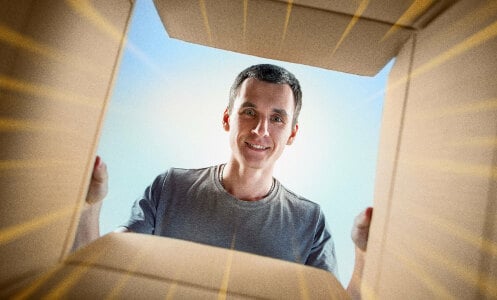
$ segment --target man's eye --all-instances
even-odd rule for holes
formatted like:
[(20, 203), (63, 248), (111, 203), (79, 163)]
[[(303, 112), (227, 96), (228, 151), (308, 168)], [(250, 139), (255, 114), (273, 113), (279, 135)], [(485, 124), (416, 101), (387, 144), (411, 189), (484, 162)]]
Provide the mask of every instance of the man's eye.
[(283, 122), (283, 119), (279, 116), (274, 116), (270, 119), (274, 122)]
[(244, 111), (245, 114), (251, 116), (255, 116), (255, 111), (251, 109), (248, 109)]

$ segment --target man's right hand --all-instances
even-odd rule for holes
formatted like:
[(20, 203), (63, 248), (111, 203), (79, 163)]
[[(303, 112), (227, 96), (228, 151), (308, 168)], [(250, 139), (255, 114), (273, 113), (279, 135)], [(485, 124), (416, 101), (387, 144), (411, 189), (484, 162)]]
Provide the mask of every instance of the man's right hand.
[(94, 165), (93, 171), (86, 198), (86, 205), (92, 205), (102, 201), (108, 193), (108, 179), (107, 166), (98, 155), (95, 160)]

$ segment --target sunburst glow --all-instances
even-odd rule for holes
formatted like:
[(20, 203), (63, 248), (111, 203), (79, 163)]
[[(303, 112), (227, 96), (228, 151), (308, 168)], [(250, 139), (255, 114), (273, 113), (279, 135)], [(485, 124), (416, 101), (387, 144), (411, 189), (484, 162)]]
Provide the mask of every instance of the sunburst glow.
[(4, 25), (0, 24), (0, 40), (9, 45), (31, 52), (49, 59), (75, 68), (81, 71), (90, 73), (95, 76), (101, 76), (103, 69), (96, 65), (92, 62), (72, 54), (65, 51), (64, 52), (39, 42), (27, 36), (15, 31)]
[[(0, 245), (10, 242), (14, 240), (22, 237), (34, 231), (38, 230), (47, 226), (62, 219), (70, 216), (74, 211), (74, 207), (71, 205), (58, 210), (56, 210), (47, 214), (28, 221), (5, 228), (0, 229)], [(0, 170), (2, 169), (0, 163)]]
[(227, 294), (230, 276), (231, 270), (232, 269), (234, 252), (232, 251), (235, 249), (236, 237), (236, 231), (233, 235), (230, 247), (230, 250), (226, 259), (226, 264), (224, 270), (223, 277), (221, 283), (221, 285), (218, 292), (218, 300), (224, 300), (227, 298)]
[(9, 90), (22, 93), (33, 96), (39, 97), (49, 101), (55, 101), (64, 102), (72, 104), (82, 105), (94, 108), (100, 108), (99, 99), (94, 98), (81, 95), (67, 91), (63, 91), (59, 89), (47, 85), (29, 82), (7, 77), (8, 76), (0, 75), (0, 87)]
[(354, 14), (354, 15), (346, 28), (341, 37), (337, 43), (331, 54), (331, 56), (333, 56), (345, 39), (348, 36), (352, 29), (359, 20), (359, 19), (362, 15), (368, 6), (369, 2), (369, 0), (362, 0), (359, 5), (359, 6)]
[(293, 5), (293, 0), (288, 0), (287, 5), (285, 20), (282, 33), (281, 39), (279, 47), (278, 54), (280, 54), (282, 50), (284, 42), (286, 38), (288, 28)]
[(120, 295), (123, 289), (126, 285), (129, 280), (133, 277), (135, 271), (139, 269), (142, 263), (147, 257), (147, 252), (149, 248), (150, 244), (145, 243), (139, 247), (139, 249), (131, 260), (130, 259), (127, 267), (127, 271), (124, 273), (116, 284), (105, 298), (107, 300), (122, 298), (123, 295)]
[(213, 45), (212, 33), (209, 21), (205, 0), (199, 0), (199, 5), (200, 9), (203, 19), (204, 26), (208, 39), (210, 45)]
[(407, 24), (413, 22), (417, 18), (429, 8), (433, 2), (433, 0), (415, 0), (411, 5), (399, 18), (383, 37), (380, 41), (380, 43), (387, 39), (401, 28), (402, 24)]

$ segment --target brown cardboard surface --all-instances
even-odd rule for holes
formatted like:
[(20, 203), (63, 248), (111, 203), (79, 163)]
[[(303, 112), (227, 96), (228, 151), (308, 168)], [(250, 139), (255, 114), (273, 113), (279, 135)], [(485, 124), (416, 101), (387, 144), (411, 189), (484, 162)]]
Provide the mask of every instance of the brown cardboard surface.
[(51, 294), (56, 296), (101, 298), (111, 295), (123, 295), (127, 298), (162, 298), (170, 296), (176, 298), (189, 298), (193, 297), (210, 298), (226, 295), (230, 298), (311, 299), (347, 299), (347, 295), (338, 281), (328, 272), (319, 269), (266, 257), (167, 238), (131, 233), (114, 233), (106, 236), (89, 245), (68, 258), (64, 265), (48, 273), (41, 280), (43, 284), (29, 286), (21, 292), (36, 298)]
[[(395, 184), (396, 176), (396, 169), (399, 153), (399, 148), (402, 138), (405, 109), (407, 103), (408, 81), (404, 81), (394, 86), (386, 87), (380, 140), (376, 174), (374, 202), (374, 216), (370, 232), (367, 253), (367, 264), (364, 271), (365, 279), (362, 285), (363, 292), (372, 298), (378, 284), (378, 280), (381, 275), (381, 266), (383, 262), (384, 244), (388, 231), (392, 200), (392, 184)], [(414, 39), (410, 39), (403, 47), (396, 58), (396, 61), (389, 75), (389, 82), (395, 82), (400, 78), (407, 78), (412, 66), (411, 60), (414, 43)]]
[[(488, 1), (461, 1), (416, 35), (412, 56), (402, 55), (398, 57), (388, 84), (389, 90), (404, 90), (406, 98), (403, 122), (397, 125), (400, 131), (395, 131), (384, 121), (380, 151), (380, 164), (397, 146), (399, 153), (394, 168), (394, 178), (388, 187), (382, 178), (377, 178), (376, 193), (383, 196), (386, 189), (390, 189), (389, 203), (380, 205), (375, 213), (385, 217), (383, 227), (373, 224), (373, 231), (384, 230), (379, 234), (374, 234), (368, 259), (380, 259), (379, 263), (368, 263), (365, 274), (365, 283), (377, 282), (363, 287), (372, 289), (371, 298), (383, 299), (470, 298), (497, 297), (495, 270), (495, 256), (497, 245), (495, 241), (496, 189), (495, 165), (497, 129), (495, 71), (497, 66), (494, 54), (497, 50), (497, 14), (481, 13), (495, 8)], [(403, 99), (402, 95), (389, 92), (385, 104), (385, 112), (396, 109)], [(403, 68), (411, 61), (413, 65), (408, 76), (393, 71)], [(386, 113), (385, 118), (392, 120)], [(375, 199), (381, 202), (388, 200)]]
[(264, 57), (299, 63), (346, 72), (370, 76), (376, 74), (389, 60), (395, 56), (402, 45), (409, 37), (412, 31), (410, 28), (398, 27), (392, 32), (392, 24), (377, 21), (367, 18), (353, 19), (350, 15), (298, 4), (291, 5), (281, 1), (255, 0), (246, 2), (242, 0), (228, 1), (217, 0), (205, 1), (156, 0), (155, 3), (162, 21), (169, 36), (186, 41), (223, 49)]
[[(282, 0), (199, 1), (155, 0), (160, 15), (170, 35), (184, 40), (230, 50), (359, 74), (373, 75), (400, 50), (387, 87), (376, 183), (374, 220), (368, 249), (363, 288), (366, 298), (383, 299), (470, 298), (497, 298), (497, 145), (497, 127), (495, 71), (497, 67), (497, 1), (429, 1), (421, 16), (412, 13), (410, 1), (350, 1), (296, 0), (289, 3)], [(333, 277), (324, 271), (263, 257), (174, 240), (132, 234), (108, 235), (56, 266), (70, 248), (92, 165), (94, 152), (132, 7), (130, 1), (92, 1), (88, 7), (81, 1), (38, 1), (22, 0), (1, 2), (0, 85), (0, 109), (3, 127), (0, 136), (0, 187), (2, 195), (0, 210), (0, 298), (25, 284), (49, 267), (54, 268), (21, 290), (34, 298), (44, 295), (78, 297), (126, 296), (130, 298), (177, 297), (218, 297), (225, 289), (228, 297), (306, 298), (345, 297), (344, 291)], [(107, 21), (104, 26), (93, 18), (100, 15)], [(406, 27), (392, 31), (392, 21)], [(362, 15), (356, 20), (350, 15)]]
[[(49, 280), (43, 285), (41, 289), (29, 294), (31, 298), (36, 299), (44, 296), (56, 298), (77, 299), (103, 299), (106, 297), (114, 297), (120, 299), (218, 299), (218, 292), (195, 286), (184, 285), (180, 283), (161, 280), (156, 278), (124, 273), (114, 270), (98, 268), (89, 268), (85, 266), (75, 265), (67, 265), (56, 273), (54, 277)], [(230, 294), (230, 298), (241, 299), (249, 299), (240, 295), (232, 296)], [(71, 278), (77, 279), (73, 281), (67, 279)], [(68, 288), (63, 288), (66, 283)], [(74, 278), (80, 274), (84, 275)]]
[[(449, 7), (459, 0), (420, 1), (380, 1), (376, 0), (348, 1), (312, 0), (294, 0), (292, 5), (304, 6), (311, 7), (343, 14), (360, 17), (391, 24), (418, 29), (423, 28), (428, 21), (448, 7)], [(286, 0), (276, 0), (281, 2), (288, 3)]]
[[(0, 291), (43, 270), (56, 264), (70, 248), (92, 165), (96, 142), (106, 104), (109, 97), (132, 6), (129, 0), (79, 2), (75, 1), (25, 1), (2, 1), (0, 15), (1, 21), (0, 108), (2, 126), (0, 156), (0, 189), (2, 197), (0, 208), (0, 254), (2, 261), (0, 272)], [(99, 23), (98, 17), (105, 21)]]

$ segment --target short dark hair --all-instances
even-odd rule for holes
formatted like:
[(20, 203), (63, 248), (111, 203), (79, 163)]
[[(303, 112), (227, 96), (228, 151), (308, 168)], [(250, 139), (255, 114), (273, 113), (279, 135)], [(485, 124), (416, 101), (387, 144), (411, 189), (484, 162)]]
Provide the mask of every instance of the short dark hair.
[(292, 126), (293, 126), (297, 123), (302, 104), (302, 93), (299, 81), (297, 79), (292, 73), (281, 67), (270, 64), (257, 64), (249, 67), (242, 71), (236, 78), (230, 89), (228, 109), (230, 114), (232, 110), (234, 101), (239, 91), (240, 87), (245, 80), (249, 78), (253, 78), (270, 83), (281, 84), (288, 84), (293, 92), (295, 109)]

